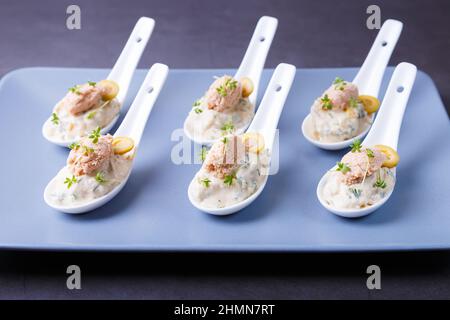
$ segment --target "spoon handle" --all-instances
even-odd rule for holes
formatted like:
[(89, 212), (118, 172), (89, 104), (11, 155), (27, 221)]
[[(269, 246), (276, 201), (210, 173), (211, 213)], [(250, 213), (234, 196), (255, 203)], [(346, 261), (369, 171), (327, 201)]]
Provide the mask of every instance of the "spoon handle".
[(133, 138), (136, 147), (139, 143), (149, 115), (162, 88), (165, 82), (169, 70), (167, 65), (156, 63), (150, 69), (124, 119), (114, 136), (127, 136)]
[(271, 151), (279, 119), (281, 113), (295, 76), (296, 68), (294, 65), (280, 63), (276, 68), (269, 83), (260, 105), (247, 131), (250, 132), (260, 132), (264, 137), (267, 148)]
[(259, 19), (243, 59), (234, 77), (239, 80), (243, 77), (248, 77), (254, 82), (254, 90), (249, 98), (251, 103), (254, 104), (256, 100), (260, 77), (274, 36), (277, 28), (278, 21), (275, 17), (264, 16)]
[(401, 33), (403, 25), (400, 21), (390, 19), (385, 21), (380, 30), (363, 64), (353, 81), (358, 86), (360, 94), (378, 97), (378, 94), (385, 70)]
[(117, 98), (120, 104), (123, 104), (126, 96), (131, 79), (154, 28), (155, 22), (153, 19), (146, 17), (141, 17), (136, 24), (121, 53), (110, 73), (106, 79), (113, 80), (118, 83), (120, 89)]
[(392, 147), (393, 149), (397, 149), (399, 135), (402, 121), (407, 103), (415, 80), (417, 69), (415, 65), (405, 62), (401, 62), (395, 69), (379, 111), (373, 125), (363, 143), (364, 145), (369, 146), (377, 144), (383, 144)]

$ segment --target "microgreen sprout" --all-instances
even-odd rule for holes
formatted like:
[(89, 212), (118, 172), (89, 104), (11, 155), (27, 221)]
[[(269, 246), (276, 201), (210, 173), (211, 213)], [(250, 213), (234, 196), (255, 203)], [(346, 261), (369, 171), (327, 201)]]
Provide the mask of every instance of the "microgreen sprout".
[(362, 144), (360, 140), (361, 139), (355, 139), (351, 145), (350, 144), (351, 150), (351, 152), (361, 152)]
[(204, 179), (201, 180), (201, 181), (206, 188), (208, 188), (210, 184), (211, 180), (210, 182), (210, 179), (206, 178)]
[(331, 110), (333, 106), (331, 99), (330, 100), (327, 94), (325, 94), (321, 99), (322, 105), (322, 109), (327, 110)]
[(352, 97), (350, 97), (349, 102), (349, 106), (353, 108), (356, 108), (358, 105), (358, 100)]
[(234, 125), (233, 125), (232, 121), (227, 121), (229, 122), (224, 123), (222, 127), (221, 126), (221, 130), (225, 133), (229, 133), (234, 129)]
[(89, 121), (90, 120), (93, 119), (96, 114), (96, 111), (91, 111), (91, 113), (90, 111), (86, 117)]
[(349, 188), (349, 189), (355, 197), (356, 198), (358, 199), (361, 195), (362, 191), (361, 189), (353, 188)]
[(60, 120), (57, 114), (53, 112), (52, 115), (51, 122), (56, 125), (58, 125)]
[(81, 94), (79, 90), (79, 85), (76, 85), (74, 86), (70, 88), (69, 87), (69, 91), (73, 93), (78, 95)]
[(79, 148), (80, 146), (81, 145), (77, 142), (75, 142), (71, 143), (68, 147), (72, 150), (75, 150)]
[(342, 174), (346, 174), (348, 172), (352, 170), (344, 163), (342, 162), (337, 162), (338, 169), (337, 167), (336, 171), (340, 171)]
[(229, 186), (231, 186), (233, 182), (234, 179), (236, 178), (234, 174), (230, 174), (232, 175), (226, 175), (224, 179), (224, 183), (228, 185)]
[(372, 150), (368, 148), (366, 148), (366, 152), (368, 157), (370, 158), (374, 158), (374, 154)]
[(202, 162), (204, 162), (206, 158), (208, 151), (206, 147), (202, 146), (202, 148), (201, 148), (199, 156)]
[(106, 180), (103, 173), (99, 171), (96, 175), (95, 178), (96, 181), (101, 184), (106, 182)]
[(75, 176), (73, 175), (71, 178), (67, 177), (66, 178), (64, 182), (64, 184), (67, 184), (67, 189), (70, 189), (73, 184), (78, 182), (77, 181), (77, 180)]
[(376, 181), (373, 186), (374, 187), (383, 189), (386, 188), (387, 184), (386, 184), (385, 180), (384, 180), (380, 178), (382, 177), (378, 176)]
[(99, 127), (97, 127), (97, 128), (93, 130), (89, 136), (89, 137), (92, 141), (94, 144), (98, 143), (98, 141), (101, 135), (100, 132), (101, 128)]

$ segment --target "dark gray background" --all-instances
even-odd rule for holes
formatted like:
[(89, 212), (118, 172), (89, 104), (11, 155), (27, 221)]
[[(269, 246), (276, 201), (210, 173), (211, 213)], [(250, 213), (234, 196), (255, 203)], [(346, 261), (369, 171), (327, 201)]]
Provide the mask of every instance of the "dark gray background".
[[(170, 0), (36, 1), (0, 0), (0, 76), (16, 68), (35, 66), (88, 67), (111, 67), (137, 19), (144, 15), (154, 18), (157, 23), (152, 37), (140, 63), (140, 68), (146, 68), (155, 62), (163, 62), (174, 68), (207, 68), (234, 67), (239, 64), (257, 19), (264, 14), (279, 18), (279, 27), (266, 63), (267, 68), (282, 62), (292, 63), (301, 68), (314, 67), (349, 67), (361, 64), (376, 34), (365, 27), (367, 5), (377, 4), (381, 7), (382, 19), (395, 18), (404, 22), (404, 29), (390, 64), (395, 65), (402, 61), (413, 63), (434, 78), (448, 111), (450, 103), (450, 1), (350, 1), (226, 0)], [(446, 252), (331, 254), (174, 254), (147, 254), (10, 252), (0, 252), (0, 299), (69, 298), (144, 298), (217, 299), (262, 298), (266, 299), (411, 298), (450, 298), (450, 254)], [(82, 10), (82, 30), (70, 31), (65, 28), (66, 9), (69, 4), (79, 4)], [(382, 291), (369, 291), (366, 287), (366, 267), (373, 263), (382, 268)], [(66, 290), (66, 267), (75, 263), (82, 268), (82, 291)]]

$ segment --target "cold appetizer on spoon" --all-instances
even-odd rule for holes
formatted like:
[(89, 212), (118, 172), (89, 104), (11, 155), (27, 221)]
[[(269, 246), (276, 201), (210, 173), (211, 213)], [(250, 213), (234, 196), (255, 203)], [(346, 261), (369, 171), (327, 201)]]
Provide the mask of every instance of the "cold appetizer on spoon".
[(102, 135), (99, 127), (91, 132), (88, 136), (84, 137), (70, 145), (71, 150), (65, 166), (58, 173), (48, 184), (44, 192), (44, 200), (48, 205), (57, 210), (68, 213), (82, 213), (96, 209), (111, 200), (124, 186), (130, 175), (135, 154), (144, 130), (149, 115), (168, 74), (168, 67), (161, 64), (155, 64), (149, 71), (138, 93), (122, 123), (114, 135)]
[(254, 88), (252, 80), (248, 78), (244, 78), (237, 80), (230, 76), (225, 75), (215, 80), (203, 97), (196, 101), (185, 122), (185, 130), (197, 136), (199, 135), (202, 142), (217, 139), (224, 135), (237, 131), (245, 130), (252, 119), (254, 114), (255, 106), (250, 102), (249, 98)]
[(403, 116), (416, 75), (416, 67), (408, 63), (401, 63), (396, 68), (390, 82), (378, 116), (363, 143), (358, 139), (354, 140), (351, 146), (351, 150), (330, 170), (322, 177), (317, 188), (317, 195), (320, 202), (327, 210), (344, 217), (361, 217), (374, 211), (386, 202), (392, 194), (396, 181), (396, 167), (400, 159), (397, 151), (398, 139)]
[(345, 81), (339, 77), (334, 80), (332, 85), (316, 100), (311, 108), (310, 115), (313, 127), (313, 137), (318, 141), (333, 143), (347, 140), (359, 135), (364, 132), (369, 128), (373, 118), (372, 114), (378, 110), (380, 103), (376, 97), (368, 96), (359, 96), (358, 86), (353, 83)]
[(246, 199), (257, 191), (264, 184), (268, 174), (270, 157), (268, 149), (264, 145), (264, 140), (263, 136), (257, 133), (246, 133), (242, 135), (228, 135), (213, 144), (207, 155), (202, 167), (195, 177), (190, 189), (190, 193), (194, 201), (202, 206), (210, 208), (224, 208), (242, 201)]
[(102, 129), (109, 127), (111, 123), (116, 121), (120, 112), (121, 104), (116, 97), (119, 92), (119, 86), (114, 80), (103, 80), (97, 83), (90, 81), (84, 84), (74, 86), (69, 89), (66, 95), (54, 108), (51, 118), (47, 120), (43, 128), (44, 136), (60, 141), (68, 142), (76, 140), (92, 131), (98, 127)]
[(380, 30), (364, 63), (353, 81), (347, 81), (339, 77), (335, 79), (331, 86), (315, 100), (310, 110), (310, 114), (305, 118), (302, 124), (302, 133), (308, 141), (321, 148), (331, 150), (336, 150), (348, 147), (354, 139), (361, 139), (369, 130), (375, 114), (379, 107), (378, 93), (386, 67), (400, 35), (402, 28), (402, 23), (395, 20), (387, 20)]
[(193, 178), (188, 189), (188, 195), (192, 204), (201, 211), (216, 215), (226, 215), (239, 211), (255, 200), (263, 190), (268, 178), (272, 153), (273, 143), (279, 118), (295, 75), (295, 67), (287, 64), (280, 64), (274, 72), (260, 106), (247, 132), (243, 134), (227, 134), (213, 144), (206, 156), (201, 168)]
[(395, 181), (395, 173), (392, 169), (399, 163), (399, 157), (396, 151), (388, 146), (382, 145), (376, 145), (372, 147), (363, 147), (358, 139), (351, 146), (351, 151), (346, 154), (329, 173), (327, 180), (323, 187), (322, 195), (327, 204), (338, 209), (356, 209), (370, 207), (384, 198), (393, 191)]
[(89, 137), (82, 138), (80, 141), (71, 145), (71, 149), (66, 166), (62, 168), (50, 184), (48, 188), (48, 200), (57, 205), (63, 207), (70, 207), (85, 203), (101, 197), (107, 194), (127, 178), (130, 172), (135, 151), (133, 139), (128, 137), (120, 137), (114, 138), (110, 135), (100, 135), (100, 129), (95, 129)]
[(209, 145), (226, 134), (238, 134), (243, 133), (253, 119), (257, 94), (261, 75), (267, 55), (277, 27), (277, 19), (270, 17), (262, 17), (258, 22), (245, 55), (238, 70), (234, 76), (226, 75), (216, 78), (204, 95), (193, 103), (192, 107), (184, 123), (184, 129), (186, 136), (198, 144)]
[(102, 134), (109, 132), (119, 118), (120, 110), (125, 99), (132, 76), (154, 28), (154, 20), (143, 16), (137, 22), (127, 42), (118, 59), (106, 80), (102, 80), (97, 82), (89, 81), (85, 83), (75, 85), (69, 88), (65, 96), (56, 104), (51, 115), (44, 124), (42, 130), (43, 136), (49, 141), (58, 145), (65, 146), (75, 142), (99, 126)]

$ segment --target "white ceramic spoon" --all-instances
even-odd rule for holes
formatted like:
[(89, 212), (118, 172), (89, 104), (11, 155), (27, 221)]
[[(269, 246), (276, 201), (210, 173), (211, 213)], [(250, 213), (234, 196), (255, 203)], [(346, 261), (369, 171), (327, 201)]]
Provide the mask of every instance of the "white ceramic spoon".
[[(248, 47), (243, 59), (234, 77), (236, 79), (247, 77), (251, 79), (254, 85), (254, 89), (252, 93), (249, 97), (249, 100), (252, 105), (255, 105), (261, 76), (268, 53), (278, 25), (278, 20), (273, 17), (264, 16), (259, 19)], [(193, 135), (187, 130), (185, 121), (184, 126), (184, 132), (189, 139), (201, 145), (211, 145), (216, 140), (203, 140)], [(236, 130), (236, 135), (244, 132), (250, 123), (246, 126)]]
[[(168, 68), (166, 65), (157, 63), (151, 67), (124, 119), (120, 126), (114, 134), (115, 137), (124, 136), (132, 138), (135, 144), (135, 148), (137, 149), (150, 113), (159, 94), (165, 82), (168, 72)], [(131, 173), (131, 168), (130, 173), (122, 182), (106, 195), (83, 204), (68, 207), (55, 205), (50, 199), (50, 186), (53, 180), (46, 187), (44, 193), (44, 199), (47, 204), (58, 211), (75, 214), (79, 214), (93, 210), (107, 203), (119, 193), (125, 185)]]
[[(380, 87), (387, 65), (401, 33), (403, 24), (399, 21), (395, 20), (387, 20), (383, 25), (378, 34), (363, 64), (358, 73), (352, 82), (357, 85), (360, 95), (368, 95), (378, 97)], [(338, 142), (323, 142), (316, 140), (313, 136), (314, 130), (311, 115), (309, 114), (303, 121), (301, 129), (304, 136), (308, 141), (320, 148), (328, 150), (336, 150), (343, 149), (349, 146), (354, 139), (362, 139), (367, 133), (370, 128), (370, 124), (360, 134), (353, 138)], [(371, 117), (373, 122), (374, 115)]]
[[(264, 136), (265, 145), (269, 152), (272, 157), (272, 152), (273, 144), (280, 115), (284, 106), (288, 94), (295, 76), (296, 68), (292, 65), (283, 63), (278, 65), (273, 74), (257, 112), (247, 132), (258, 132)], [(262, 192), (267, 182), (268, 176), (266, 176), (264, 181), (260, 186), (258, 190), (248, 198), (240, 202), (224, 208), (212, 208), (204, 207), (200, 204), (196, 202), (192, 194), (191, 190), (193, 183), (197, 183), (194, 177), (188, 189), (188, 196), (190, 201), (197, 209), (215, 215), (226, 215), (234, 213), (241, 210), (253, 202)]]
[[(141, 17), (136, 24), (120, 55), (106, 79), (115, 81), (119, 86), (119, 92), (116, 98), (121, 106), (122, 106), (125, 100), (130, 83), (135, 70), (139, 62), (143, 52), (149, 40), (154, 28), (155, 22), (153, 19), (146, 17)], [(44, 124), (42, 130), (42, 134), (49, 142), (66, 147), (70, 144), (76, 141), (66, 140), (59, 139), (48, 135), (44, 129), (46, 125), (50, 125), (50, 117)], [(117, 121), (121, 113), (118, 113), (108, 125), (101, 129), (101, 133), (104, 134), (108, 133), (113, 127)]]
[[(402, 121), (405, 109), (415, 80), (417, 68), (412, 64), (403, 62), (397, 66), (390, 81), (388, 88), (377, 117), (363, 143), (364, 146), (369, 147), (379, 144), (387, 145), (397, 151), (398, 140)], [(388, 200), (391, 195), (393, 190), (381, 200), (371, 206), (355, 209), (338, 209), (331, 206), (327, 203), (323, 197), (323, 188), (330, 174), (329, 170), (322, 178), (319, 183), (317, 189), (317, 196), (321, 204), (328, 210), (340, 216), (351, 218), (361, 217), (370, 214), (379, 208)], [(394, 167), (393, 171), (395, 176), (396, 171)], [(331, 170), (335, 170), (334, 166)]]

